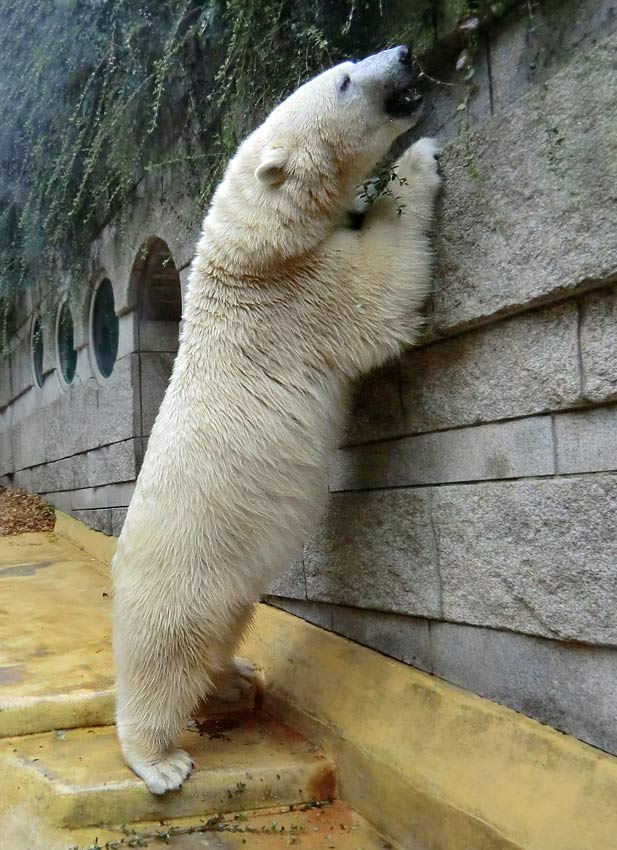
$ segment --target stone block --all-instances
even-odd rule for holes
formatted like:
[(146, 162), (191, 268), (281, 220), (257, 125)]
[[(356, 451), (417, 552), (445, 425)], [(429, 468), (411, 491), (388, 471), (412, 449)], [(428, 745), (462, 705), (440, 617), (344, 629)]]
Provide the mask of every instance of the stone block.
[(529, 90), (534, 83), (537, 71), (537, 60), (532, 20), (528, 14), (512, 22), (504, 29), (490, 35), (490, 72), (494, 111), (498, 112), (509, 106)]
[(47, 461), (52, 461), (62, 457), (64, 447), (63, 443), (64, 439), (62, 423), (62, 410), (64, 399), (63, 395), (42, 409), (41, 413), (43, 421), (43, 440), (45, 447), (45, 457)]
[(45, 461), (55, 461), (98, 445), (97, 389), (95, 381), (89, 381), (85, 383), (79, 382), (66, 391), (60, 391), (57, 396), (39, 408), (38, 413), (40, 425), (39, 438), (45, 449)]
[[(181, 270), (179, 273), (182, 297), (183, 308), (186, 302), (186, 297), (190, 276), (191, 269), (189, 265)], [(189, 246), (184, 248), (184, 254), (189, 256), (192, 260), (197, 240)], [(180, 332), (182, 329), (182, 320), (180, 323)]]
[(44, 422), (44, 417), (38, 412), (20, 421), (19, 431), (13, 436), (13, 455), (16, 469), (21, 469), (38, 465), (45, 461)]
[(73, 491), (65, 491), (63, 492), (52, 492), (43, 494), (46, 500), (56, 508), (66, 513), (72, 513), (73, 497)]
[(128, 507), (135, 487), (135, 482), (131, 481), (75, 490), (72, 493), (72, 510), (89, 510), (101, 508)]
[(269, 597), (268, 603), (295, 616), (297, 616), (319, 627), (332, 631), (332, 612), (335, 606), (320, 602), (311, 602), (304, 600), (276, 597)]
[(132, 354), (117, 361), (110, 377), (98, 390), (98, 418), (99, 442), (95, 445), (103, 445), (131, 438), (139, 434), (141, 414), (139, 388), (139, 360), (137, 354)]
[(608, 291), (595, 293), (587, 297), (583, 302), (580, 332), (580, 340), (583, 378), (583, 391), (585, 398), (595, 401), (617, 400), (617, 287)]
[(30, 353), (28, 342), (26, 339), (17, 340), (9, 356), (11, 395), (13, 399), (23, 393), (33, 385), (33, 377)]
[(332, 630), (352, 640), (424, 671), (431, 672), (431, 644), (429, 630), (429, 622), (425, 619), (347, 607), (332, 606)]
[(552, 308), (532, 312), (508, 319), (495, 326), (467, 333), (452, 339), (411, 351), (401, 362), (403, 399), (407, 433), (423, 432), (499, 419), (524, 416), (571, 406), (580, 401), (580, 382), (577, 342), (578, 314), (576, 304), (567, 303)]
[(401, 398), (401, 385), (399, 365), (395, 364), (374, 372), (358, 384), (355, 390), (343, 442), (347, 444), (356, 444), (402, 434), (405, 426)]
[(141, 442), (138, 437), (109, 445), (102, 446), (78, 456), (76, 467), (75, 488), (96, 487), (112, 483), (135, 480), (137, 476), (137, 467), (136, 444)]
[(429, 493), (411, 490), (391, 490), (366, 493), (334, 494), (329, 501), (328, 509), (311, 540), (305, 545), (304, 560), (308, 599), (373, 609), (438, 617), (441, 612), (441, 595), (434, 536), (430, 516)]
[(555, 428), (557, 451), (557, 472), (562, 473), (569, 473), (617, 470), (617, 406), (602, 408), (560, 414), (555, 417)]
[(96, 380), (92, 379), (86, 381), (74, 383), (67, 392), (62, 395), (60, 401), (60, 426), (59, 441), (57, 447), (61, 458), (93, 448), (99, 444), (99, 409), (98, 386)]
[(111, 508), (111, 533), (118, 538), (122, 530), (128, 508), (119, 507)]
[(133, 310), (119, 317), (119, 334), (117, 360), (119, 360), (134, 352), (138, 349), (137, 330), (137, 320), (136, 311)]
[(42, 493), (52, 491), (65, 491), (72, 490), (75, 486), (75, 471), (78, 461), (76, 457), (71, 456), (57, 461), (40, 465), (35, 467), (31, 470), (32, 476), (32, 487), (34, 492)]
[(569, 64), (512, 106), (445, 147), (441, 160), (445, 178), (441, 216), (438, 225), (436, 277), (431, 325), (434, 333), (445, 334), (469, 324), (575, 289), (590, 280), (604, 280), (617, 272), (617, 243), (614, 237), (615, 176), (613, 165), (617, 154), (614, 115), (617, 111), (617, 36), (611, 36), (586, 53), (574, 52)]
[(139, 346), (140, 352), (170, 352), (174, 354), (177, 352), (179, 343), (179, 325), (177, 322), (155, 321), (150, 321), (142, 319), (139, 324)]
[(522, 7), (522, 16), (491, 36), (490, 51), (490, 64), (493, 107), (496, 112), (510, 105), (533, 87), (545, 82), (572, 59), (573, 55), (581, 56), (599, 41), (617, 29), (617, 17), (614, 0), (549, 0), (531, 7)]
[(8, 355), (0, 355), (0, 409), (6, 407), (9, 403), (12, 397), (11, 388), (11, 370)]
[(300, 555), (293, 563), (285, 573), (276, 580), (268, 592), (269, 595), (298, 599), (306, 599), (306, 585), (302, 555)]
[(432, 490), (432, 517), (438, 546), (444, 619), (517, 631), (548, 637), (592, 643), (617, 644), (617, 621), (614, 615), (617, 605), (617, 475), (596, 475), (569, 478), (444, 486)]
[(22, 469), (17, 471), (16, 471), (12, 478), (11, 487), (18, 490), (22, 490), (29, 493), (35, 492), (32, 482), (32, 471), (29, 469)]
[(532, 8), (522, 6), (520, 16), (490, 36), (490, 70), (493, 110), (497, 112), (510, 106), (523, 95), (529, 93), (531, 89), (545, 83), (557, 72), (569, 64), (574, 56), (580, 57), (617, 28), (614, 0), (588, 0), (582, 3), (578, 0), (546, 0)]
[(91, 528), (108, 535), (112, 535), (112, 511), (108, 508), (88, 510), (74, 510), (70, 513), (77, 519), (83, 522)]
[(72, 386), (76, 386), (81, 383), (86, 383), (95, 375), (93, 368), (92, 359), (95, 355), (90, 351), (90, 346), (87, 344), (77, 350), (77, 361), (74, 381)]
[(433, 69), (442, 85), (428, 90), (423, 107), (424, 116), (418, 131), (424, 136), (437, 137), (442, 145), (448, 139), (460, 137), (471, 127), (489, 118), (491, 113), (491, 89), (489, 75), (488, 54), (485, 42), (483, 38), (471, 60), (473, 75), (467, 80), (464, 73), (455, 71), (455, 60), (449, 52), (447, 63)]
[(548, 475), (555, 472), (551, 423), (550, 417), (544, 416), (427, 434), (342, 449), (337, 452), (330, 476), (330, 491), (337, 491), (420, 485), (426, 484)]
[(318, 626), (342, 635), (347, 638), (384, 654), (427, 672), (432, 671), (431, 650), (428, 620), (424, 619), (336, 605), (323, 602), (315, 602), (285, 598), (269, 598), (269, 603)]
[(0, 476), (8, 475), (14, 471), (13, 453), (11, 435), (11, 431), (0, 431)]
[(176, 353), (170, 352), (145, 352), (140, 354), (141, 370), (141, 395), (142, 429), (143, 436), (150, 434), (164, 396), (171, 374)]
[(55, 331), (56, 327), (56, 310), (49, 305), (43, 310), (39, 314), (41, 318), (43, 337), (43, 373), (47, 376), (46, 380), (49, 380), (57, 365), (57, 357)]
[(617, 653), (615, 649), (564, 643), (512, 633), (457, 624), (432, 622), (430, 626), (434, 675), (516, 710), (611, 753), (617, 753), (617, 728), (615, 724), (615, 706), (617, 702)]

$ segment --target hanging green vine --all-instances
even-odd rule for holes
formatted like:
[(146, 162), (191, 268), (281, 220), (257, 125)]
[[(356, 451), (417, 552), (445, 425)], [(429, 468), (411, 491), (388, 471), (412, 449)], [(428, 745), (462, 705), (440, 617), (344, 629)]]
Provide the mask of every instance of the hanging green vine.
[(411, 41), (419, 52), (428, 49), (440, 33), (440, 21), (449, 19), (462, 0), (418, 0), (413, 4), (397, 0), (141, 0), (9, 0), (3, 3), (3, 25), (0, 31), (0, 200), (0, 351), (14, 330), (15, 301), (28, 283), (37, 282), (44, 290), (87, 261), (92, 241), (106, 223), (129, 208), (135, 191), (146, 176), (172, 166), (189, 193), (205, 204), (229, 157), (241, 139), (280, 98), (318, 70), (344, 57), (362, 55), (394, 43)]

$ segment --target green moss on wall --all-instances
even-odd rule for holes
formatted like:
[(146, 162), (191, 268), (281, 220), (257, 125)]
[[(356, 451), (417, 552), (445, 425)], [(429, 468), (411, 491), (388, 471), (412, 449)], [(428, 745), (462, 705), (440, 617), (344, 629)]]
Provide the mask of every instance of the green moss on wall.
[(6, 339), (6, 317), (14, 294), (30, 281), (57, 281), (61, 269), (77, 269), (88, 255), (90, 243), (105, 222), (130, 206), (136, 188), (145, 177), (177, 164), (190, 194), (205, 203), (238, 141), (288, 92), (323, 67), (345, 58), (362, 56), (396, 43), (410, 43), (420, 56), (469, 15), (489, 14), (496, 4), (479, 0), (297, 0), (155, 0), (142, 4), (124, 0), (26, 0), (5, 10), (0, 39), (0, 114), (9, 117), (0, 124), (0, 347)]

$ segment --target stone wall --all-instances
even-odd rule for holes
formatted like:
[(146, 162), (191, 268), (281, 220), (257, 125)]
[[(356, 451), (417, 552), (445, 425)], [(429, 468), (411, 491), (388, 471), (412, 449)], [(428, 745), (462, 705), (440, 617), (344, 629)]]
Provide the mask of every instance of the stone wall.
[(539, 3), (511, 15), (482, 37), (466, 111), (460, 87), (440, 89), (422, 132), (435, 133), (445, 145), (441, 161), (445, 182), (436, 230), (436, 278), (425, 341), (400, 361), (372, 376), (359, 388), (345, 441), (331, 468), (329, 509), (299, 561), (276, 587), (271, 601), (314, 622), (532, 716), (617, 754), (617, 278), (617, 2)]
[[(471, 82), (451, 84), (456, 56), (446, 50), (435, 74), (447, 85), (437, 86), (422, 131), (442, 140), (445, 184), (436, 229), (436, 280), (423, 342), (401, 360), (369, 378), (359, 387), (346, 436), (332, 466), (328, 510), (301, 557), (272, 592), (271, 601), (320, 625), (526, 713), (616, 754), (617, 748), (617, 286), (617, 0), (526, 3), (479, 35)], [(154, 414), (173, 361), (173, 331), (153, 337), (140, 319), (141, 249), (155, 236), (165, 241), (184, 280), (202, 213), (186, 198), (175, 197), (172, 178), (163, 186), (147, 186), (122, 233), (110, 225), (93, 248), (91, 281), (77, 290), (75, 309), (79, 377), (68, 391), (55, 379), (53, 327), (46, 324), (45, 385), (33, 386), (28, 339), (33, 303), (26, 307), (16, 345), (0, 379), (0, 481), (44, 493), (57, 505), (107, 532), (119, 532)], [(120, 351), (112, 377), (101, 382), (92, 369), (86, 318), (93, 287), (103, 274), (112, 280), (120, 323)]]
[[(43, 494), (50, 502), (107, 534), (119, 534), (141, 464), (148, 436), (169, 379), (178, 342), (178, 323), (149, 321), (143, 307), (146, 287), (157, 270), (152, 268), (152, 259), (161, 254), (166, 259), (163, 271), (172, 286), (183, 287), (202, 216), (191, 200), (177, 195), (169, 174), (164, 185), (156, 181), (144, 182), (129, 219), (120, 228), (116, 223), (107, 226), (93, 246), (84, 280), (67, 277), (58, 288), (30, 287), (19, 306), (19, 328), (8, 355), (0, 365), (0, 483)], [(97, 283), (106, 277), (112, 282), (119, 327), (118, 355), (111, 375), (104, 379), (95, 368), (90, 327), (90, 307)], [(62, 298), (67, 296), (73, 318), (77, 364), (75, 378), (68, 388), (61, 380), (56, 339), (56, 319)], [(36, 386), (32, 364), (31, 337), (34, 317), (42, 318), (44, 386)]]

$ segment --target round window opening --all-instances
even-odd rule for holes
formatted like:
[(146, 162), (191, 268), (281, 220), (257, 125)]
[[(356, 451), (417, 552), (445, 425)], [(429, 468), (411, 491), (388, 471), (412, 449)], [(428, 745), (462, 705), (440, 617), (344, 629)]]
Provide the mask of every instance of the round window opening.
[(57, 342), (58, 356), (62, 377), (67, 385), (72, 383), (75, 374), (77, 359), (77, 353), (74, 347), (74, 325), (70, 307), (66, 301), (61, 305), (58, 319), (57, 334)]
[(119, 334), (119, 323), (116, 315), (113, 288), (109, 279), (104, 279), (97, 288), (95, 293), (92, 307), (91, 328), (92, 342), (97, 366), (102, 376), (106, 378), (111, 375), (117, 358)]
[(31, 348), (33, 372), (36, 385), (40, 388), (44, 385), (43, 362), (43, 353), (44, 355), (42, 328), (40, 318), (37, 317), (34, 322), (32, 328)]

